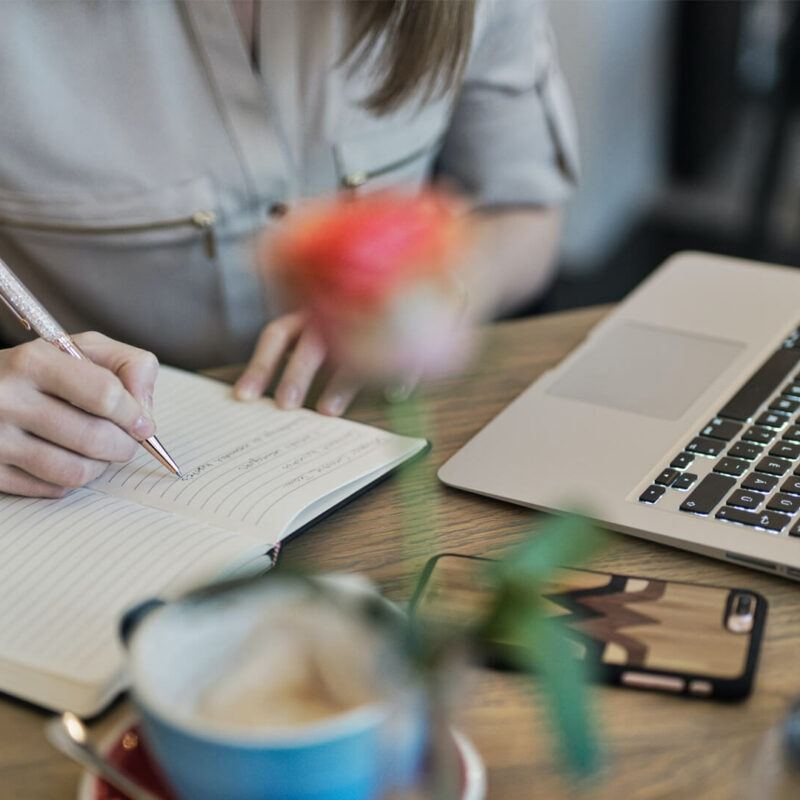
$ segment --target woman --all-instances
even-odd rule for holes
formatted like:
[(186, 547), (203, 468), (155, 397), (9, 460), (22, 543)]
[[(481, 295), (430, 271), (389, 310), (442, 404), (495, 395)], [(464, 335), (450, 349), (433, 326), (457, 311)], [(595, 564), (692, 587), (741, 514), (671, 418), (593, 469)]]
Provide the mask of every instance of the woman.
[[(158, 363), (142, 347), (169, 363), (194, 369), (249, 359), (235, 390), (241, 399), (261, 395), (288, 354), (275, 396), (287, 409), (301, 404), (326, 353), (298, 314), (279, 315), (273, 295), (253, 269), (253, 233), (288, 212), (300, 199), (342, 189), (363, 192), (400, 182), (421, 184), (435, 175), (461, 188), (486, 235), (463, 275), (475, 313), (491, 314), (537, 292), (549, 278), (558, 229), (558, 206), (568, 194), (576, 173), (571, 119), (540, 4), (531, 0), (310, 0), (301, 2), (56, 2), (17, 0), (0, 4), (0, 255), (69, 331), (104, 331), (75, 337), (95, 363), (78, 363), (39, 341), (0, 350), (0, 491), (53, 497), (99, 476), (109, 461), (127, 460), (154, 428), (149, 412)], [(358, 387), (334, 373), (317, 406), (324, 413), (341, 414)], [(12, 316), (0, 314), (0, 332), (9, 343), (22, 341)]]

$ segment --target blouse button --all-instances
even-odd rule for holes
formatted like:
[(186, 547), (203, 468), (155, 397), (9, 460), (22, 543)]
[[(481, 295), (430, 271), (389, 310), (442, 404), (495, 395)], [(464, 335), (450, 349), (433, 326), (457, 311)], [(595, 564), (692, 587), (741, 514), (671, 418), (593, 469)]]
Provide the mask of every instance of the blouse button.
[(269, 216), (275, 219), (282, 218), (288, 213), (289, 209), (287, 204), (282, 202), (275, 202), (269, 207), (268, 212)]
[(366, 182), (368, 177), (366, 173), (362, 172), (355, 172), (347, 175), (341, 180), (345, 189), (356, 189), (361, 186)]

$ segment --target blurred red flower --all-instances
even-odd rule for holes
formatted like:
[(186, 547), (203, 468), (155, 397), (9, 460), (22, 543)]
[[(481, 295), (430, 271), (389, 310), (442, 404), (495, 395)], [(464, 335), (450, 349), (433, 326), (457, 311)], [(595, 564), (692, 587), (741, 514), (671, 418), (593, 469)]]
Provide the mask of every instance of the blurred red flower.
[(453, 267), (463, 249), (465, 229), (463, 219), (453, 199), (443, 194), (430, 191), (415, 196), (393, 192), (382, 192), (356, 198), (340, 198), (314, 203), (289, 217), (272, 240), (272, 259), (287, 287), (298, 297), (307, 302), (321, 299), (358, 308), (374, 307), (400, 286), (409, 281), (445, 272)]
[(460, 322), (465, 298), (453, 274), (465, 254), (470, 238), (467, 221), (461, 203), (450, 195), (430, 190), (414, 195), (393, 191), (314, 202), (288, 216), (265, 240), (260, 261), (271, 270), (293, 303), (305, 308), (327, 344), (334, 358), (368, 377), (387, 378), (446, 372), (462, 364), (466, 340), (465, 325)]

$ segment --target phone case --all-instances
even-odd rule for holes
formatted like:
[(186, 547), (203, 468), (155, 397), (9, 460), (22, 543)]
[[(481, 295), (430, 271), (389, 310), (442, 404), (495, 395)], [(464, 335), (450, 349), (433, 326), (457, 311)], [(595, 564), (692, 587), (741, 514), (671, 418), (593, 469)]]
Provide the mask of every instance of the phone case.
[[(596, 680), (607, 683), (719, 699), (740, 699), (751, 691), (768, 604), (762, 595), (747, 589), (734, 589), (568, 568), (558, 571), (543, 593), (552, 614), (560, 616), (574, 642), (577, 655), (591, 663)], [(433, 557), (426, 566), (411, 603), (412, 613), (423, 614), (444, 622), (463, 623), (475, 618), (488, 597), (482, 564), (489, 559), (450, 553)], [(512, 663), (511, 652), (515, 642), (492, 642), (491, 665), (504, 667)]]

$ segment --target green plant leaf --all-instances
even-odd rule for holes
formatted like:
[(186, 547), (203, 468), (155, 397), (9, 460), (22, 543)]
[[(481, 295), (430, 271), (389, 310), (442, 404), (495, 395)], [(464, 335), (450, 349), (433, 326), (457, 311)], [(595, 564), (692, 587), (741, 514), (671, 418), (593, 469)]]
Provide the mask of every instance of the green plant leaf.
[(529, 622), (525, 627), (527, 632), (526, 650), (531, 660), (529, 666), (537, 674), (560, 746), (561, 755), (569, 773), (576, 778), (583, 778), (595, 772), (599, 765), (598, 746), (587, 687), (588, 677), (586, 664), (581, 658), (577, 658), (561, 624), (555, 619), (540, 618)]
[(538, 676), (565, 764), (570, 774), (579, 778), (592, 773), (598, 766), (598, 746), (586, 688), (588, 667), (582, 659), (576, 658), (566, 627), (548, 611), (543, 592), (560, 567), (581, 563), (597, 550), (602, 537), (589, 521), (578, 516), (552, 518), (533, 532), (529, 538), (500, 561), (492, 563), (486, 569), (495, 594), (491, 609), (476, 631), (476, 639), (485, 642), (515, 642), (522, 646), (513, 650), (519, 667)]
[(498, 582), (519, 582), (525, 585), (542, 584), (552, 576), (554, 570), (560, 566), (581, 564), (597, 550), (601, 538), (598, 531), (586, 518), (576, 515), (549, 518), (545, 523), (535, 528), (524, 542), (499, 561), (492, 564), (489, 568), (490, 575)]

